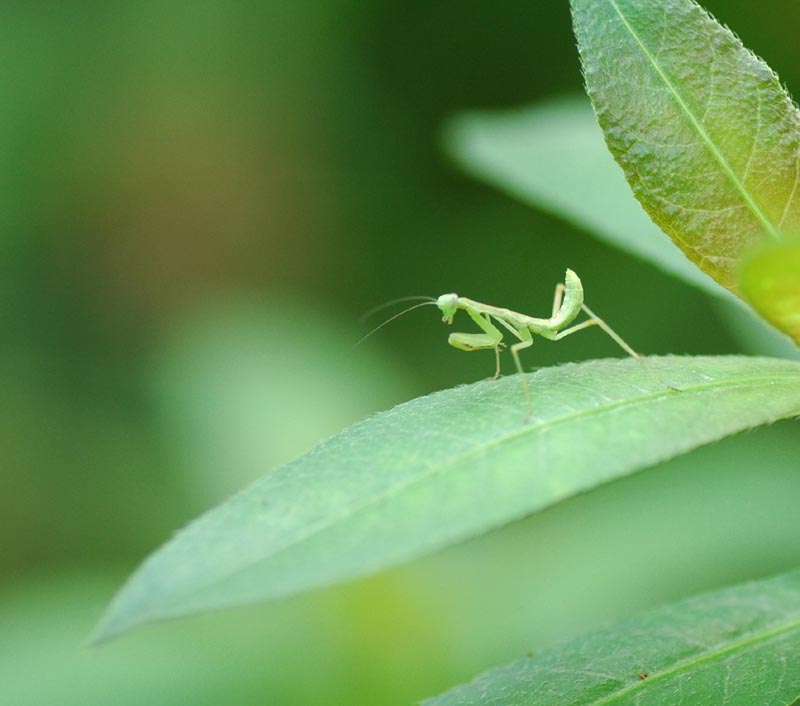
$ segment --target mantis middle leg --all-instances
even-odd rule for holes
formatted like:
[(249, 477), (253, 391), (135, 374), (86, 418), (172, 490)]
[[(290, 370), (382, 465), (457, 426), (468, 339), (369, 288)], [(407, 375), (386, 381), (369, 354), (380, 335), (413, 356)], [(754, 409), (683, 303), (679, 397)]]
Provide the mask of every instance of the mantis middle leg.
[(522, 384), (527, 406), (527, 413), (525, 419), (526, 424), (529, 421), (532, 413), (532, 400), (528, 383), (525, 377), (524, 372), (519, 357), (519, 351), (529, 347), (533, 345), (533, 339), (531, 331), (527, 327), (513, 328), (506, 323), (507, 328), (520, 340), (518, 343), (513, 344), (510, 348)]
[(517, 370), (520, 375), (527, 406), (526, 423), (530, 419), (532, 412), (532, 400), (529, 387), (519, 357), (519, 351), (532, 346), (533, 342), (532, 332), (528, 327), (522, 326), (518, 326), (498, 318), (497, 322), (519, 339), (518, 343), (513, 344), (510, 348)]

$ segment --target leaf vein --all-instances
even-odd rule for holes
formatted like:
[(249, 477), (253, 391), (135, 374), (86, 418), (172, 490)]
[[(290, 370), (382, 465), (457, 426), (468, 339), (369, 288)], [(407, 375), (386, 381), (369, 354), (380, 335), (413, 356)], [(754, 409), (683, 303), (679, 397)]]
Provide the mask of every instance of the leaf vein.
[(774, 638), (782, 638), (794, 631), (800, 630), (800, 618), (795, 617), (786, 622), (763, 629), (698, 654), (675, 663), (671, 668), (655, 674), (651, 674), (646, 681), (638, 681), (614, 693), (590, 703), (588, 706), (606, 706), (613, 703), (619, 698), (641, 690), (656, 682), (672, 677), (677, 678), (680, 689), (686, 676), (686, 670), (728, 655), (732, 656), (738, 651), (762, 643), (768, 642)]

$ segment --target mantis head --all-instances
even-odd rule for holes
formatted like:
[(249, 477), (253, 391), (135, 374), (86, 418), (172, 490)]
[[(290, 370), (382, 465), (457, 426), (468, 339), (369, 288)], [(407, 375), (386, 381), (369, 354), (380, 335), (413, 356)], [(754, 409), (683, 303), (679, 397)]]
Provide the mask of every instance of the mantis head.
[(443, 319), (445, 323), (451, 324), (455, 313), (457, 309), (458, 295), (454, 293), (450, 293), (442, 295), (437, 299), (436, 304), (444, 314)]

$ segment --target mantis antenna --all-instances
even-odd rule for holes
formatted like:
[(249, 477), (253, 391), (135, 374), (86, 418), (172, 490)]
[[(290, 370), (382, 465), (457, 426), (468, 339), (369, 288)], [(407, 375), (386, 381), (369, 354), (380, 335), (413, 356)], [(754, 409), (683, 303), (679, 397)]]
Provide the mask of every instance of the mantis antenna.
[(367, 311), (360, 317), (359, 321), (363, 323), (377, 313), (396, 304), (410, 301), (423, 300), (431, 302), (435, 302), (437, 298), (429, 296), (423, 296), (405, 296), (385, 302)]
[[(375, 333), (393, 321), (418, 308), (430, 305), (436, 305), (436, 299), (430, 297), (424, 297), (427, 301), (413, 305), (394, 315), (377, 326), (370, 331), (357, 342), (354, 347), (358, 346)], [(366, 314), (362, 319), (395, 303), (412, 299), (411, 297), (406, 297), (392, 301), (375, 308)], [(414, 300), (420, 297), (413, 297)]]

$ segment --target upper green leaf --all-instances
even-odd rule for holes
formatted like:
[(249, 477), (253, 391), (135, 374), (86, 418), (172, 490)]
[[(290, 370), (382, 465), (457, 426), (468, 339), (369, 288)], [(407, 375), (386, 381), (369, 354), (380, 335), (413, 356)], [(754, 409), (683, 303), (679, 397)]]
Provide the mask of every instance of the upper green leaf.
[(746, 252), (764, 239), (780, 240), (783, 232), (800, 230), (800, 114), (770, 68), (692, 0), (570, 0), (588, 90), (611, 151), (624, 170), (637, 198), (653, 219), (697, 265), (730, 290), (738, 292), (738, 268)]
[(447, 124), (444, 135), (447, 151), (466, 171), (535, 206), (556, 214), (596, 235), (603, 240), (715, 295), (735, 299), (731, 294), (693, 264), (651, 220), (633, 196), (621, 170), (609, 153), (588, 100), (583, 95), (563, 97), (529, 107), (503, 112), (471, 112), (458, 115)]
[(487, 672), (471, 683), (424, 702), (423, 706), (665, 706), (789, 706), (800, 696), (800, 571), (774, 579), (752, 583), (699, 597), (572, 641), (553, 649)]
[(528, 376), (535, 403), (531, 422), (525, 424), (526, 406), (520, 380), (515, 376), (455, 388), (412, 401), (353, 426), (296, 461), (273, 472), (188, 526), (145, 562), (116, 597), (98, 631), (97, 640), (107, 639), (139, 623), (289, 594), (376, 571), (492, 529), (599, 484), (652, 465), (741, 430), (800, 413), (800, 364), (776, 359), (667, 357), (651, 359), (652, 366), (681, 393), (668, 389), (632, 359), (596, 361), (541, 370)]

